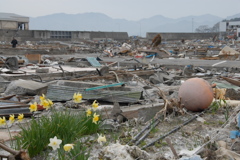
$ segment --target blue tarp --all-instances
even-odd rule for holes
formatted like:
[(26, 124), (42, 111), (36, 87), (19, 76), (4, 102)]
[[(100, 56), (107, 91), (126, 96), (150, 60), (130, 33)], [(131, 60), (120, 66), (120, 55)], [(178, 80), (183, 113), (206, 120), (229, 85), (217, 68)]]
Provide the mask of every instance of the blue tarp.
[(214, 48), (214, 46), (208, 46), (208, 48)]

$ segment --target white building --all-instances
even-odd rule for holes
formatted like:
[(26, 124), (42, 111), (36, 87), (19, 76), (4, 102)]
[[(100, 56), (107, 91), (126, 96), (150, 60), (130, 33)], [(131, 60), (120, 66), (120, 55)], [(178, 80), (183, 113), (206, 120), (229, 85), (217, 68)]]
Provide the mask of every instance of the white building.
[(0, 12), (0, 29), (15, 30), (29, 30), (29, 17), (26, 17), (11, 13), (4, 13)]
[(240, 21), (232, 21), (228, 20), (224, 22), (219, 22), (219, 32), (226, 32), (228, 36), (233, 36), (231, 37), (236, 36), (239, 38), (240, 38)]

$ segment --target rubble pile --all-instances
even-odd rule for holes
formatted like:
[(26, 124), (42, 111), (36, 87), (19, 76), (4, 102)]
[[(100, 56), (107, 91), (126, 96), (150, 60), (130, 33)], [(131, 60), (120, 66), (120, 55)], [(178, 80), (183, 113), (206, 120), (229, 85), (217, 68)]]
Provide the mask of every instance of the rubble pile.
[[(70, 156), (88, 156), (88, 159), (111, 159), (115, 160), (146, 159), (160, 160), (167, 159), (193, 160), (198, 159), (240, 159), (240, 72), (239, 58), (240, 42), (236, 42), (207, 39), (201, 40), (185, 40), (164, 42), (159, 33), (152, 41), (134, 39), (124, 42), (111, 41), (53, 42), (34, 42), (28, 41), (12, 49), (10, 45), (4, 42), (0, 43), (0, 50), (1, 54), (0, 65), (0, 154), (1, 158), (26, 159), (37, 159), (52, 158), (59, 159), (60, 155), (66, 158)], [(23, 129), (30, 124), (44, 117), (50, 118), (51, 122), (54, 123), (54, 115), (61, 112), (72, 114), (84, 114), (88, 118), (92, 116), (94, 120), (86, 122), (99, 128), (85, 128), (77, 134), (74, 130), (70, 131), (77, 136), (74, 142), (66, 142), (58, 133), (50, 139), (52, 143), (43, 145), (43, 150), (35, 155), (29, 145), (22, 144), (21, 148), (13, 147), (13, 143), (19, 140), (16, 136), (23, 136)], [(81, 144), (83, 150), (90, 149), (83, 154), (76, 148)], [(64, 149), (67, 153), (65, 154), (54, 152), (56, 150)], [(53, 127), (53, 132), (62, 126), (57, 124), (57, 127)], [(19, 120), (18, 124), (13, 121), (17, 116)], [(44, 141), (44, 136), (40, 137), (39, 141)], [(54, 151), (50, 151), (50, 145)], [(26, 120), (22, 121), (24, 115)]]

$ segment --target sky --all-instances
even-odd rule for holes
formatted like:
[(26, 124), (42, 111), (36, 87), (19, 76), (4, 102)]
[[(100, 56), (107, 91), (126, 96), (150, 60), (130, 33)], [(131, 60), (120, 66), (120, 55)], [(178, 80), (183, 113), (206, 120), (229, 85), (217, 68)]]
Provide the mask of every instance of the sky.
[(170, 18), (179, 18), (192, 15), (197, 16), (205, 14), (211, 14), (223, 18), (234, 15), (240, 13), (240, 0), (0, 0), (0, 12), (10, 13), (14, 13), (20, 15), (30, 17), (37, 17), (57, 13), (77, 14), (80, 13), (95, 12), (102, 13), (112, 18), (117, 18), (129, 20), (139, 20), (145, 18), (149, 18), (156, 15), (161, 15)]

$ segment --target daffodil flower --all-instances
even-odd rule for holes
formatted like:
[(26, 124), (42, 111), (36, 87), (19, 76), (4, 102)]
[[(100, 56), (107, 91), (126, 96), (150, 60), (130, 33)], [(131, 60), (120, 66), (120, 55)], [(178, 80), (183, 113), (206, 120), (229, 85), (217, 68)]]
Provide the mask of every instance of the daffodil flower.
[(11, 123), (14, 123), (15, 120), (15, 116), (14, 115), (10, 115), (9, 120)]
[(1, 118), (0, 116), (0, 127), (2, 125), (6, 125), (6, 118), (5, 117)]
[(93, 123), (97, 124), (97, 123), (99, 120), (99, 115), (98, 115), (95, 113), (94, 112), (93, 119)]
[(65, 144), (67, 145), (63, 145), (65, 146), (63, 147), (65, 151), (69, 152), (70, 150), (74, 148), (74, 146), (73, 148), (74, 144)]
[(88, 117), (92, 115), (92, 110), (91, 109), (87, 109), (86, 113), (87, 117)]
[(98, 144), (99, 142), (101, 146), (103, 142), (106, 142), (106, 137), (101, 135), (102, 134), (99, 135), (98, 133), (98, 140), (97, 138)]
[(82, 94), (78, 93), (74, 93), (73, 97), (73, 101), (76, 103), (80, 103), (82, 99)]
[(96, 99), (92, 104), (93, 109), (96, 110), (98, 107), (99, 103), (96, 102)]
[(54, 104), (53, 103), (49, 98), (48, 100), (50, 107)]
[(44, 109), (45, 107), (48, 111), (48, 109), (50, 106), (48, 100), (44, 99), (46, 100), (41, 101), (41, 105), (42, 105)]
[(41, 97), (40, 95), (40, 99), (41, 101), (45, 100), (45, 95), (43, 93)]
[(30, 113), (31, 112), (37, 111), (37, 103), (35, 101), (33, 104), (31, 102), (29, 109), (30, 109)]
[(42, 100), (40, 104), (44, 107), (42, 108), (46, 108), (47, 111), (53, 104), (53, 102), (49, 99), (45, 99), (43, 100)]
[(56, 135), (54, 138), (50, 138), (50, 143), (47, 145), (50, 146), (54, 149), (52, 150), (57, 150), (55, 149), (60, 148), (60, 143), (61, 145), (62, 141), (61, 139), (57, 139)]
[(20, 122), (24, 119), (24, 115), (23, 114), (19, 114), (18, 117), (18, 121)]

